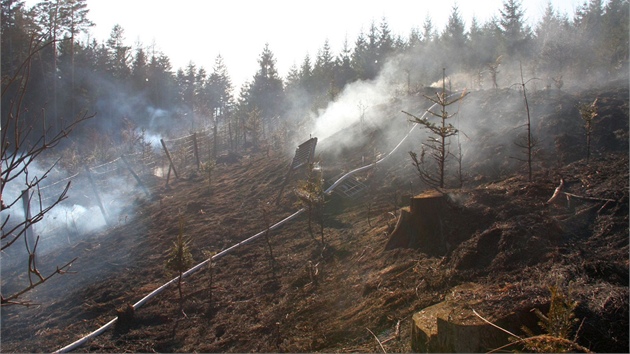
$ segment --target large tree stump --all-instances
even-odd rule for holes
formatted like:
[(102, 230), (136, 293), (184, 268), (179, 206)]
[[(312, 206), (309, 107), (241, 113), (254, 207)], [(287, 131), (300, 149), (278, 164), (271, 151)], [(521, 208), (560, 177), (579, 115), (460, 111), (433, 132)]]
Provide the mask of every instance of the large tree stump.
[[(532, 301), (522, 300), (516, 301), (506, 293), (505, 298), (497, 296), (492, 300), (485, 300), (487, 294), (497, 294), (500, 289), (473, 283), (466, 283), (453, 288), (448, 291), (444, 301), (421, 310), (413, 315), (411, 333), (411, 351), (418, 353), (474, 353), (491, 351), (509, 343), (509, 335), (485, 322), (474, 314), (473, 309), (479, 311), (485, 319), (513, 333), (518, 334), (522, 333), (521, 326), (535, 329), (538, 320), (531, 309), (537, 305)], [(519, 349), (517, 347), (510, 347), (505, 350)]]
[(445, 195), (436, 191), (429, 191), (411, 198), (410, 205), (408, 211), (404, 208), (385, 248), (387, 250), (395, 248), (411, 248), (420, 249), (428, 254), (435, 255), (443, 255), (447, 252), (444, 224), (444, 218), (447, 210), (446, 205), (446, 199)]

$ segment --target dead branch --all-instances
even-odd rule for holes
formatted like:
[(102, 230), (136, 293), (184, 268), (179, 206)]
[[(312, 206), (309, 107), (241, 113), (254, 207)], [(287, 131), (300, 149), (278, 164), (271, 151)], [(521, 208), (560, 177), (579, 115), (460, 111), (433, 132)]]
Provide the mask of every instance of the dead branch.
[(386, 344), (386, 343), (395, 339), (398, 340), (400, 339), (400, 325), (401, 321), (399, 320), (398, 320), (396, 325), (394, 334), (388, 338), (382, 341), (382, 344)]
[(592, 353), (589, 349), (582, 346), (578, 344), (574, 341), (563, 338), (547, 335), (544, 334), (525, 338), (520, 337), (505, 329), (491, 322), (480, 315), (473, 309), (472, 311), (476, 316), (489, 325), (517, 339), (514, 341), (498, 348), (492, 350), (487, 353), (494, 353), (504, 349), (511, 346), (518, 344), (523, 344), (541, 342), (549, 342), (551, 341), (559, 343), (568, 348), (577, 352)]
[(0, 306), (4, 306), (12, 304), (24, 304), (29, 302), (18, 302), (12, 301), (27, 292), (49, 280), (52, 277), (57, 274), (62, 274), (69, 273), (65, 269), (71, 266), (78, 258), (74, 258), (63, 266), (59, 267), (53, 272), (47, 276), (42, 278), (37, 282), (33, 283), (27, 287), (14, 294), (7, 297), (2, 296), (0, 302)]
[[(70, 180), (64, 189), (61, 193), (52, 204), (47, 207), (42, 209), (30, 218), (23, 221), (14, 226), (8, 230), (3, 230), (2, 236), (0, 236), (0, 239), (4, 240), (10, 236), (14, 237), (0, 247), (0, 251), (5, 249), (9, 247), (13, 244), (27, 231), (24, 231), (42, 220), (47, 213), (53, 208), (67, 198), (67, 193), (71, 184)], [(7, 215), (5, 220), (3, 222), (3, 226), (7, 224), (10, 215)], [(15, 233), (17, 230), (21, 230), (17, 234)]]
[(562, 190), (564, 187), (564, 179), (561, 178), (560, 183), (556, 188), (552, 196), (545, 204), (546, 205), (548, 205), (554, 202), (558, 197), (562, 191)]
[(590, 197), (586, 196), (577, 195), (572, 193), (566, 192), (561, 192), (564, 194), (571, 197), (579, 199), (596, 201), (613, 202), (617, 202), (617, 200), (605, 198)]
[(366, 328), (374, 337), (380, 346), (383, 352), (383, 353), (387, 353), (383, 346), (382, 342), (379, 339), (370, 329), (366, 327)]
[(486, 323), (514, 337), (520, 339), (518, 340), (522, 340), (522, 338), (503, 328), (499, 326), (494, 324), (477, 313), (476, 310), (472, 309), (473, 313), (479, 318)]
[(584, 200), (597, 201), (606, 202), (606, 204), (611, 203), (617, 202), (617, 200), (607, 198), (603, 198), (584, 196), (571, 193), (563, 191), (564, 187), (564, 179), (561, 178), (560, 183), (556, 188), (552, 196), (544, 205), (548, 205), (552, 203), (557, 199), (559, 195), (563, 194), (568, 197), (580, 199)]
[[(57, 162), (41, 175), (29, 178), (29, 167), (46, 151), (55, 147), (81, 123), (95, 116), (82, 112), (66, 125), (53, 132), (54, 126), (46, 123), (45, 111), (42, 110), (42, 126), (41, 135), (35, 137), (34, 121), (25, 119), (22, 113), (26, 112), (25, 103), (31, 72), (31, 66), (34, 56), (47, 46), (54, 45), (55, 40), (44, 43), (32, 36), (29, 45), (28, 54), (14, 73), (2, 78), (2, 100), (8, 102), (8, 108), (3, 117), (0, 129), (0, 191), (0, 210), (5, 210), (15, 206), (21, 198), (30, 209), (32, 198), (38, 198), (39, 210), (33, 215), (27, 214), (25, 219), (15, 225), (9, 225), (10, 213), (2, 217), (1, 250), (7, 249), (23, 236), (28, 254), (28, 274), (29, 284), (14, 294), (7, 297), (0, 295), (2, 306), (18, 304), (28, 306), (30, 302), (14, 301), (20, 296), (45, 282), (56, 274), (62, 274), (75, 261), (72, 260), (45, 277), (38, 271), (36, 254), (39, 237), (30, 245), (25, 233), (35, 224), (41, 221), (50, 210), (64, 200), (70, 187), (70, 181), (51, 205), (43, 207), (40, 183), (47, 178)], [(3, 200), (5, 186), (13, 181), (17, 181), (24, 177), (25, 194), (12, 200)]]

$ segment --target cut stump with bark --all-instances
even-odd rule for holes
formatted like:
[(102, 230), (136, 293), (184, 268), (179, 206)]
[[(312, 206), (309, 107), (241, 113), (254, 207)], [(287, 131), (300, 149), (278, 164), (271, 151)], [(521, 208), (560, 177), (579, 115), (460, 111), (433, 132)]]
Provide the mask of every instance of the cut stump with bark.
[(429, 191), (411, 198), (409, 208), (405, 208), (401, 209), (401, 214), (395, 227), (390, 236), (385, 248), (387, 250), (398, 248), (410, 248), (419, 249), (429, 254), (439, 256), (443, 255), (447, 252), (444, 224), (445, 214), (448, 209), (446, 207), (446, 196), (442, 193), (435, 191)]

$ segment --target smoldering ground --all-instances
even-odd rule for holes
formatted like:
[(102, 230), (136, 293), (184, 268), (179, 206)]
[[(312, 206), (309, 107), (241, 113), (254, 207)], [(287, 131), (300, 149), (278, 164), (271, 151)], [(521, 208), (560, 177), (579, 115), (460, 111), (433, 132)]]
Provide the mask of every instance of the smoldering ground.
[[(28, 247), (31, 251), (37, 238), (36, 255), (42, 257), (56, 250), (74, 246), (83, 239), (105, 228), (126, 222), (134, 213), (133, 200), (145, 197), (143, 191), (130, 176), (124, 174), (125, 170), (121, 168), (107, 176), (93, 176), (96, 185), (91, 184), (85, 172), (67, 176), (56, 183), (48, 178), (43, 180), (38, 188), (32, 188), (29, 192), (30, 213), (33, 217), (53, 204), (62, 194), (68, 183), (71, 183), (65, 199), (44, 214), (42, 218), (30, 227), (31, 239)], [(6, 184), (3, 198), (8, 201), (19, 200), (0, 214), (2, 220), (7, 222), (3, 230), (10, 230), (14, 224), (25, 221), (26, 205), (23, 201), (24, 178), (18, 178)], [(25, 242), (19, 240), (2, 251), (2, 266), (6, 269), (23, 263), (28, 257)], [(31, 180), (35, 176), (43, 176), (44, 171), (37, 162), (32, 162), (28, 169)], [(3, 246), (24, 230), (23, 226), (14, 231), (12, 235), (4, 235)], [(105, 213), (101, 209), (97, 199), (96, 192)], [(59, 170), (55, 175), (59, 177)], [(20, 238), (26, 237), (23, 233)]]
[[(584, 124), (577, 108), (582, 98), (576, 96), (571, 89), (562, 90), (550, 84), (552, 72), (545, 72), (532, 63), (504, 60), (498, 78), (499, 88), (492, 88), (492, 82), (487, 72), (482, 75), (474, 71), (451, 72), (445, 67), (444, 86), (449, 94), (457, 95), (466, 91), (467, 96), (457, 103), (447, 107), (448, 123), (453, 124), (460, 134), (447, 139), (447, 170), (452, 175), (460, 167), (468, 180), (493, 179), (523, 170), (527, 156), (527, 109), (529, 109), (531, 146), (536, 166), (573, 161), (582, 156), (579, 150), (567, 151), (563, 144), (564, 140), (579, 141), (584, 140)], [(426, 113), (432, 103), (429, 99), (442, 89), (442, 78), (434, 74), (419, 77), (420, 69), (411, 75), (408, 66), (423, 59), (398, 56), (389, 61), (375, 80), (356, 82), (347, 86), (342, 93), (315, 117), (312, 127), (313, 135), (320, 139), (318, 150), (339, 158), (343, 150), (353, 146), (365, 145), (365, 140), (371, 138), (366, 130), (377, 130), (384, 135), (387, 143), (378, 147), (377, 151), (364, 151), (370, 162), (396, 145), (408, 130), (410, 117), (400, 111), (405, 111), (419, 117)], [(579, 87), (580, 83), (603, 83), (616, 80), (614, 75), (605, 79), (598, 73), (580, 75), (574, 71), (566, 77), (569, 87)], [(428, 130), (419, 128), (410, 138), (406, 147), (419, 154), (429, 138)], [(441, 107), (434, 106), (426, 116), (431, 121), (438, 123)], [(542, 78), (533, 76), (537, 72)]]

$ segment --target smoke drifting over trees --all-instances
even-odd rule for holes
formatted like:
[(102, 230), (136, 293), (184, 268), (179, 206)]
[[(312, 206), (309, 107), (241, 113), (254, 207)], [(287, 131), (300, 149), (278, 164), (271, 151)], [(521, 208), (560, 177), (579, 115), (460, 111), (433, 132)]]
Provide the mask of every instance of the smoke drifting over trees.
[[(45, 108), (51, 125), (55, 126), (82, 109), (94, 109), (99, 115), (84, 130), (96, 129), (116, 142), (119, 138), (122, 120), (127, 119), (135, 125), (159, 133), (174, 129), (187, 130), (196, 127), (231, 126), (233, 149), (235, 141), (246, 142), (246, 117), (257, 108), (266, 136), (283, 123), (294, 126), (316, 116), (352, 82), (375, 80), (390, 61), (395, 67), (392, 78), (400, 90), (411, 93), (438, 80), (443, 66), (451, 73), (451, 88), (485, 89), (493, 86), (489, 68), (499, 57), (503, 58), (497, 77), (498, 87), (507, 87), (518, 80), (518, 61), (524, 63), (525, 76), (542, 78), (541, 88), (562, 81), (565, 88), (579, 82), (603, 80), (626, 72), (628, 59), (628, 0), (588, 0), (570, 16), (555, 10), (550, 2), (532, 29), (527, 25), (525, 9), (518, 0), (505, 0), (496, 17), (483, 24), (474, 19), (468, 24), (464, 23), (458, 8), (453, 7), (445, 28), (435, 28), (429, 16), (405, 38), (392, 33), (385, 18), (371, 25), (355, 39), (349, 38), (340, 53), (334, 53), (325, 39), (315, 58), (306, 55), (300, 67), (294, 66), (286, 78), (279, 77), (272, 42), (263, 48), (258, 60), (260, 68), (238, 93), (233, 92), (226, 64), (218, 57), (212, 74), (195, 62), (184, 68), (174, 69), (167, 55), (150, 46), (128, 45), (123, 27), (115, 26), (106, 42), (78, 40), (91, 27), (86, 1), (43, 1), (30, 9), (17, 0), (2, 0), (2, 76), (7, 77), (25, 57), (30, 37), (59, 41), (34, 60), (29, 92), (23, 103), (32, 111)], [(155, 110), (162, 110), (166, 114), (154, 116)]]
[[(508, 88), (520, 80), (519, 66), (522, 62), (525, 79), (535, 78), (528, 90), (563, 89), (611, 80), (628, 75), (628, 24), (629, 2), (625, 0), (588, 0), (570, 16), (558, 12), (550, 3), (532, 28), (526, 23), (526, 10), (519, 0), (505, 0), (496, 17), (484, 23), (474, 20), (465, 24), (458, 8), (453, 7), (445, 28), (436, 28), (428, 16), (405, 36), (393, 34), (385, 17), (354, 38), (348, 38), (339, 53), (332, 52), (328, 40), (322, 38), (322, 46), (313, 58), (306, 54), (300, 64), (292, 67), (286, 78), (279, 76), (271, 38), (257, 59), (259, 68), (241, 88), (233, 87), (228, 70), (230, 64), (217, 56), (210, 71), (193, 61), (183, 68), (173, 68), (167, 53), (155, 50), (155, 46), (129, 45), (122, 26), (114, 26), (108, 39), (103, 42), (82, 39), (92, 25), (86, 0), (43, 1), (30, 8), (19, 0), (2, 0), (2, 125), (4, 130), (12, 102), (19, 102), (25, 126), (32, 126), (34, 139), (50, 126), (49, 134), (56, 134), (80, 112), (96, 112), (96, 117), (75, 128), (71, 139), (60, 143), (61, 166), (69, 175), (78, 172), (80, 165), (104, 163), (119, 155), (122, 149), (132, 149), (140, 136), (143, 141), (158, 141), (159, 137), (184, 135), (192, 130), (209, 129), (214, 137), (213, 157), (225, 150), (236, 152), (247, 147), (277, 146), (291, 153), (294, 141), (302, 141), (314, 133), (321, 140), (356, 122), (380, 119), (377, 106), (394, 101), (421, 101), (427, 89), (441, 80), (443, 67), (447, 73), (446, 90), (453, 91), (466, 88), (470, 91)], [(29, 54), (32, 41), (42, 43), (53, 42), (31, 58), (27, 90), (20, 100), (4, 80), (14, 75)], [(16, 135), (6, 131), (4, 144), (15, 146)], [(457, 127), (468, 135), (480, 127)]]

